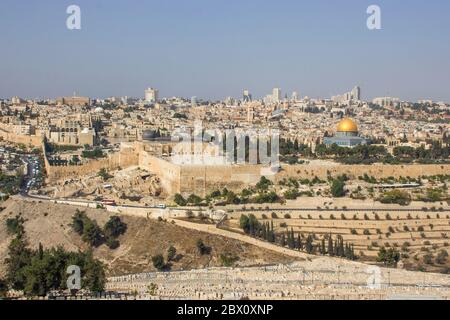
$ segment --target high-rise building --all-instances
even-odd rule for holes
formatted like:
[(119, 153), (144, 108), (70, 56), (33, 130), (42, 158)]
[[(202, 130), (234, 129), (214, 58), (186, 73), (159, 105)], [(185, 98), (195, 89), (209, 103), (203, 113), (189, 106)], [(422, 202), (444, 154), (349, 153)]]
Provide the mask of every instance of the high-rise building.
[(384, 107), (392, 107), (396, 106), (400, 104), (400, 100), (399, 98), (387, 97), (379, 97), (373, 99), (373, 103)]
[(246, 102), (251, 102), (252, 100), (252, 96), (250, 92), (248, 91), (250, 90), (244, 90), (243, 93), (243, 101)]
[(360, 101), (361, 96), (360, 92), (361, 93), (360, 87), (356, 86), (357, 87), (354, 87), (351, 93), (351, 96), (352, 100)]
[(294, 91), (292, 94), (292, 98), (291, 98), (293, 102), (295, 102), (299, 100), (299, 96), (298, 92)]
[(232, 97), (227, 97), (224, 101), (227, 106), (232, 106), (236, 104), (236, 102), (234, 98)]
[(145, 99), (144, 99), (146, 103), (154, 103), (158, 101), (159, 97), (159, 92), (157, 89), (151, 88), (149, 88), (145, 90)]
[(348, 92), (341, 95), (334, 96), (330, 99), (334, 102), (337, 103), (347, 103), (351, 101), (360, 101), (361, 99), (361, 97), (360, 88), (357, 86), (353, 88), (351, 92)]
[(272, 96), (273, 102), (277, 103), (281, 102), (282, 98), (282, 93), (280, 88), (275, 88), (274, 87)]
[(196, 107), (197, 105), (197, 97), (195, 96), (194, 95), (191, 99), (191, 107)]

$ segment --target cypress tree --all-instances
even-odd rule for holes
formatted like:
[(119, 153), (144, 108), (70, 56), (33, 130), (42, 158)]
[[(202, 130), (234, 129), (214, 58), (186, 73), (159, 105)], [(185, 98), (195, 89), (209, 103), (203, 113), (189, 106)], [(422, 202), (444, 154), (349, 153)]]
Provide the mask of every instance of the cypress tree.
[(289, 234), (289, 239), (288, 244), (290, 249), (294, 249), (295, 247), (295, 241), (293, 228), (291, 228), (291, 232)]
[(339, 255), (340, 257), (344, 257), (345, 255), (344, 243), (342, 237), (340, 240), (339, 251)]
[(297, 244), (298, 248), (300, 251), (303, 250), (303, 245), (302, 241), (301, 236), (302, 235), (298, 234)]
[(286, 242), (285, 235), (284, 232), (281, 237), (281, 239), (280, 243), (282, 247), (285, 247), (286, 246)]
[(310, 254), (312, 253), (314, 249), (313, 244), (313, 239), (311, 235), (309, 235), (306, 241), (306, 251), (309, 255)]
[(330, 233), (328, 240), (328, 253), (330, 256), (334, 256), (333, 240), (331, 235)]
[(251, 236), (254, 236), (255, 234), (254, 225), (251, 223), (250, 222), (249, 229), (250, 231), (249, 232)]
[(293, 233), (291, 233), (292, 248), (293, 249), (297, 248), (296, 247), (296, 243), (295, 234)]
[(337, 240), (336, 254), (337, 252), (336, 256), (340, 257), (342, 256), (341, 249), (341, 240), (339, 237)]
[(274, 243), (275, 243), (276, 237), (274, 232), (274, 228), (273, 219), (271, 222), (271, 242)]
[(291, 241), (290, 236), (290, 232), (288, 230), (287, 235), (287, 245), (290, 249)]
[(44, 250), (42, 244), (43, 243), (39, 243), (38, 252), (39, 260), (42, 260), (44, 255)]
[(323, 255), (327, 254), (326, 253), (325, 238), (322, 238), (321, 253)]
[(261, 236), (265, 241), (267, 237), (266, 229), (266, 225), (264, 223), (262, 226), (262, 232)]

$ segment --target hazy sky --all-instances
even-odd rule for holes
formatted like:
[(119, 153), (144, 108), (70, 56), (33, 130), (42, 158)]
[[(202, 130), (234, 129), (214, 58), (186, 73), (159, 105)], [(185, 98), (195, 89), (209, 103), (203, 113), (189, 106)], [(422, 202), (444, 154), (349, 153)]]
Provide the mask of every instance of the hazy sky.
[[(160, 89), (161, 96), (176, 96), (211, 98), (240, 97), (243, 89), (248, 88), (257, 98), (267, 94), (275, 87), (281, 87), (284, 92), (298, 91), (301, 96), (326, 97), (348, 91), (355, 85), (360, 85), (364, 99), (388, 95), (408, 100), (427, 98), (450, 101), (450, 1), (446, 0), (310, 0), (69, 0), (0, 0), (0, 97), (54, 97), (76, 93), (92, 97), (127, 96), (141, 97), (145, 88), (152, 86)], [(82, 30), (72, 32), (66, 28), (66, 8), (72, 4), (80, 5), (82, 12)], [(372, 4), (378, 4), (382, 10), (382, 31), (369, 31), (366, 26), (366, 8)]]

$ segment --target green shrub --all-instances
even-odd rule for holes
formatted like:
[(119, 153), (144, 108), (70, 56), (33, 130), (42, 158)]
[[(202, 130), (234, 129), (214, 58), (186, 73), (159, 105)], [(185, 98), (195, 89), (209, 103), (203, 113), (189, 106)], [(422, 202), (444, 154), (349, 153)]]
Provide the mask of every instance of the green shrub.
[(163, 255), (159, 254), (157, 255), (152, 257), (152, 262), (154, 267), (159, 271), (160, 271), (164, 270), (166, 266)]

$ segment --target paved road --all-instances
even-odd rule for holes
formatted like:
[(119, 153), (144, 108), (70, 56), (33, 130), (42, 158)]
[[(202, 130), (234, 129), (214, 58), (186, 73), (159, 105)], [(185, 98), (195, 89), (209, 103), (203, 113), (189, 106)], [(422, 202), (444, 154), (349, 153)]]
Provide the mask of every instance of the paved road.
[[(426, 212), (422, 209), (418, 208), (412, 208), (408, 209), (406, 208), (402, 209), (390, 208), (364, 208), (336, 209), (332, 208), (328, 209), (300, 208), (271, 208), (267, 209), (259, 209), (249, 210), (251, 209), (245, 210), (239, 209), (234, 212), (252, 212), (250, 211), (258, 212), (271, 211), (292, 212), (309, 212), (313, 211), (318, 212), (384, 212), (388, 211), (395, 212)], [(444, 209), (443, 211), (435, 210), (436, 211), (428, 210), (428, 212), (450, 212), (450, 209)]]

